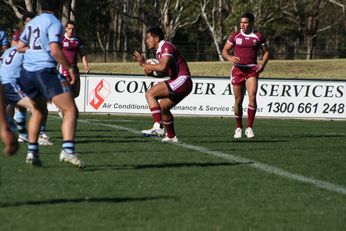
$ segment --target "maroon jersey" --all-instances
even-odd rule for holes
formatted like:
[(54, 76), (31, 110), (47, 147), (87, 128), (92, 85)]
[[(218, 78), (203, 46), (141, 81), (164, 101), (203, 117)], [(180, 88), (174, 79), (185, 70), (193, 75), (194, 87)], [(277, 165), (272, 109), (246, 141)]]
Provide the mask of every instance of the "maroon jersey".
[(168, 75), (171, 79), (175, 79), (180, 76), (186, 76), (190, 77), (190, 73), (189, 68), (184, 58), (172, 43), (162, 40), (159, 45), (159, 47), (157, 51), (156, 52), (156, 57), (159, 61), (160, 60), (162, 56), (170, 56), (173, 60), (169, 63), (168, 70)]
[(256, 31), (253, 32), (249, 34), (246, 34), (242, 32), (236, 32), (232, 33), (227, 42), (232, 44), (233, 46), (234, 55), (240, 58), (239, 63), (235, 65), (237, 66), (242, 67), (249, 67), (256, 66), (257, 62), (257, 57), (260, 46), (266, 45), (266, 40), (264, 36), (260, 33)]
[(12, 37), (12, 40), (18, 42), (19, 40), (19, 38), (22, 32), (20, 29), (17, 29), (14, 33)]
[(78, 60), (77, 59), (78, 54), (80, 49), (84, 47), (84, 45), (81, 39), (75, 36), (71, 38), (68, 38), (65, 34), (62, 40), (62, 51), (66, 58), (68, 62), (72, 65), (77, 65)]

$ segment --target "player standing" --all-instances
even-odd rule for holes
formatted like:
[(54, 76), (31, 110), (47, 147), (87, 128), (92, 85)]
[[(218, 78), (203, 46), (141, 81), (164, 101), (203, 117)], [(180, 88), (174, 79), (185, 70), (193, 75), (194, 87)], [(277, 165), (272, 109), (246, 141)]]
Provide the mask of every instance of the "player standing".
[[(1, 57), (3, 61), (0, 69), (0, 73), (2, 80), (3, 90), (5, 98), (5, 106), (10, 105), (13, 107), (17, 105), (30, 110), (33, 116), (30, 118), (36, 118), (40, 112), (39, 110), (43, 111), (47, 110), (46, 106), (44, 103), (40, 105), (35, 103), (22, 91), (21, 87), (18, 83), (18, 78), (20, 78), (20, 74), (22, 69), (23, 53), (17, 52), (16, 47), (12, 46), (11, 48), (7, 49)], [(6, 113), (8, 117), (13, 117), (13, 109)], [(35, 124), (31, 124), (35, 120), (30, 120), (29, 126), (35, 126)], [(41, 109), (37, 108), (41, 105)]]
[[(14, 116), (17, 126), (17, 130), (19, 134), (18, 139), (19, 142), (28, 142), (28, 138), (26, 126), (26, 117), (27, 111), (26, 107), (22, 107), (19, 105), (17, 105), (16, 108), (15, 116)], [(22, 32), (23, 28), (30, 20), (36, 16), (36, 14), (32, 12), (26, 12), (22, 17), (21, 22), (22, 20), (22, 24), (19, 29), (17, 29), (14, 33), (12, 37), (11, 45), (13, 46), (17, 44), (19, 40), (20, 35)], [(46, 132), (46, 124), (48, 112), (49, 111), (45, 110), (46, 112), (43, 116), (42, 124), (41, 124), (39, 137), (38, 142), (41, 145), (53, 145), (53, 143), (48, 139), (50, 139), (47, 133)], [(12, 115), (14, 109), (14, 105), (8, 105), (7, 111), (7, 115), (8, 114)], [(8, 118), (8, 120), (13, 118)]]
[(151, 135), (161, 136), (165, 135), (161, 142), (178, 142), (178, 140), (174, 128), (174, 118), (170, 110), (188, 95), (189, 95), (192, 89), (192, 82), (189, 68), (184, 58), (173, 44), (164, 40), (164, 32), (159, 28), (150, 28), (146, 34), (146, 43), (149, 49), (156, 51), (156, 58), (160, 62), (157, 64), (152, 64), (146, 63), (144, 57), (138, 52), (133, 53), (135, 58), (144, 69), (145, 74), (148, 75), (154, 71), (167, 73), (170, 79), (156, 84), (147, 91), (145, 95), (148, 104), (151, 111), (154, 122), (153, 128), (147, 130), (143, 130), (142, 134), (146, 136), (153, 136)]
[[(263, 71), (269, 59), (269, 52), (265, 37), (259, 32), (254, 29), (254, 16), (250, 13), (245, 13), (240, 18), (240, 32), (235, 32), (231, 34), (222, 51), (222, 56), (230, 62), (233, 66), (231, 73), (234, 97), (235, 97), (234, 109), (234, 113), (237, 124), (237, 128), (235, 130), (234, 138), (241, 138), (243, 125), (242, 124), (243, 109), (242, 105), (245, 93), (247, 91), (249, 100), (248, 111), (248, 116), (247, 127), (245, 131), (246, 138), (254, 138), (255, 136), (252, 128), (257, 108), (256, 93), (257, 95), (258, 81), (259, 74)], [(257, 56), (260, 49), (262, 53), (262, 60), (261, 64), (257, 64)], [(234, 56), (230, 55), (229, 53), (232, 48), (233, 50)]]
[[(60, 21), (53, 15), (59, 7), (59, 0), (40, 0), (42, 10), (41, 14), (30, 21), (26, 26), (17, 45), (17, 51), (24, 52), (23, 69), (20, 80), (20, 83), (25, 93), (37, 103), (41, 94), (46, 100), (50, 100), (57, 106), (63, 110), (64, 116), (61, 127), (63, 139), (62, 149), (59, 156), (60, 161), (68, 162), (77, 167), (84, 167), (84, 165), (75, 152), (75, 144), (74, 139), (75, 135), (78, 111), (72, 96), (66, 80), (57, 72), (56, 67), (57, 63), (61, 64), (65, 69), (69, 70), (71, 77), (70, 83), (73, 84), (75, 80), (77, 72), (68, 62), (62, 52), (60, 46), (63, 33), (63, 27)], [(34, 126), (29, 126), (29, 137), (28, 152), (26, 162), (36, 166), (41, 166), (41, 161), (39, 157), (39, 147), (37, 142), (42, 114), (35, 117), (36, 122)]]
[[(82, 40), (75, 35), (75, 21), (67, 21), (65, 28), (65, 33), (62, 42), (62, 51), (70, 65), (74, 67), (77, 71), (77, 76), (75, 82), (71, 87), (72, 93), (75, 98), (79, 96), (80, 90), (80, 83), (79, 70), (77, 66), (78, 60), (78, 54), (82, 61), (83, 67), (85, 72), (88, 73), (90, 70), (86, 54), (86, 50)], [(61, 65), (59, 65), (59, 72), (68, 79), (70, 78), (69, 72)]]

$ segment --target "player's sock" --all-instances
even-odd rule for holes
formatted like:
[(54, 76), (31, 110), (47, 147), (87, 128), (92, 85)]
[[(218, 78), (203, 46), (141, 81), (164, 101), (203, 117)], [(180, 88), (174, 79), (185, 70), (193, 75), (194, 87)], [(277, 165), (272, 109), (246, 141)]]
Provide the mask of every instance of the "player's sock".
[(150, 108), (152, 115), (154, 123), (160, 123), (161, 125), (161, 111), (160, 107), (152, 107), (154, 108)]
[(174, 126), (173, 117), (171, 120), (163, 121), (163, 125), (164, 125), (166, 129), (168, 139), (169, 138), (174, 138), (176, 136), (174, 128)]
[(234, 113), (235, 119), (237, 124), (237, 128), (242, 128), (243, 127), (242, 122), (242, 115), (240, 114)]
[(15, 133), (17, 132), (16, 124), (15, 123), (12, 116), (6, 116), (7, 121), (12, 132)]
[(63, 141), (62, 148), (62, 150), (69, 154), (74, 154), (75, 152), (75, 144), (73, 140), (66, 140), (68, 141)]
[(38, 154), (39, 152), (39, 147), (38, 142), (34, 142), (36, 143), (28, 143), (28, 153), (31, 152), (31, 153)]
[(45, 133), (46, 131), (46, 124), (44, 123), (42, 123), (40, 129), (40, 133)]
[(17, 129), (20, 134), (27, 134), (26, 123), (26, 110), (25, 112), (17, 110), (16, 109), (15, 116), (14, 115), (15, 119), (15, 120), (17, 124)]
[(256, 106), (254, 106), (248, 105), (248, 118), (247, 127), (248, 127), (252, 128), (255, 117), (256, 111)]

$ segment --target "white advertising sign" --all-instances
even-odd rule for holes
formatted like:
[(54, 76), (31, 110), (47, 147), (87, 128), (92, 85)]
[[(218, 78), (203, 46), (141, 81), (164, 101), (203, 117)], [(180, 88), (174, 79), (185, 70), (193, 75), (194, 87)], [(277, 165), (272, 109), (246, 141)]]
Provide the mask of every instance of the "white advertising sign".
[[(257, 117), (276, 117), (309, 118), (346, 118), (346, 81), (299, 80), (259, 79), (257, 99)], [(145, 97), (145, 92), (152, 86), (162, 79), (140, 76), (110, 75), (87, 75), (81, 77), (81, 94), (76, 100), (78, 108), (82, 112), (125, 113), (150, 113)], [(233, 116), (233, 109), (234, 99), (232, 87), (228, 78), (203, 77), (199, 78), (193, 78), (193, 89), (190, 95), (188, 96), (173, 109), (172, 113), (178, 115), (232, 116)], [(244, 115), (247, 115), (248, 100), (246, 96), (243, 103), (244, 111)]]

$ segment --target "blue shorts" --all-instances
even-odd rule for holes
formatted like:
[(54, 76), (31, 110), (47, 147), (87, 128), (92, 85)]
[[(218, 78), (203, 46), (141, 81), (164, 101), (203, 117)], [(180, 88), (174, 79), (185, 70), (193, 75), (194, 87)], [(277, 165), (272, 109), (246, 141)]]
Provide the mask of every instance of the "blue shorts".
[(63, 93), (69, 92), (69, 85), (65, 78), (60, 74), (58, 72), (55, 68), (43, 69), (38, 71), (32, 72), (28, 71), (23, 68), (21, 73), (21, 77), (19, 78), (19, 82), (22, 87), (23, 91), (27, 94), (27, 96), (33, 99), (40, 95), (41, 95), (48, 100), (52, 99), (53, 97)]
[(10, 104), (15, 105), (22, 99), (27, 96), (23, 91), (19, 85), (15, 83), (7, 83), (3, 85), (5, 100), (6, 104)]

